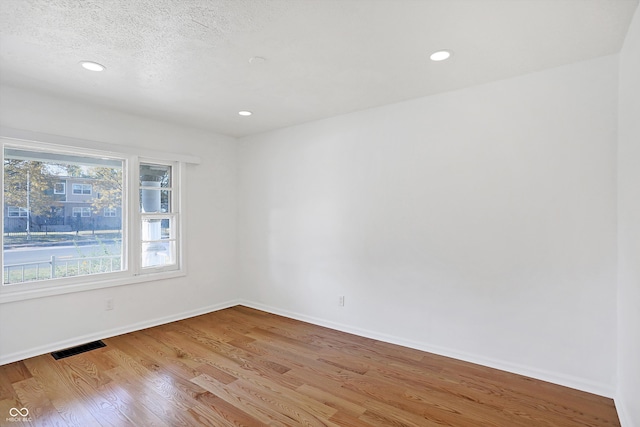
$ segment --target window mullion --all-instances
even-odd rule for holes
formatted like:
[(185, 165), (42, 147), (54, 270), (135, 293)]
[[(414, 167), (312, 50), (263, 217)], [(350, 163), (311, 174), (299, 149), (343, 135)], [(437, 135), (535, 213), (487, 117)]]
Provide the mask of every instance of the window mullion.
[(128, 178), (128, 188), (130, 192), (127, 198), (130, 204), (128, 217), (129, 221), (128, 226), (129, 244), (127, 245), (129, 249), (128, 260), (130, 268), (134, 275), (139, 275), (141, 272), (141, 246), (139, 242), (141, 242), (141, 224), (142, 222), (139, 195), (139, 161), (138, 157), (132, 157), (130, 160), (131, 163), (128, 169), (130, 172)]

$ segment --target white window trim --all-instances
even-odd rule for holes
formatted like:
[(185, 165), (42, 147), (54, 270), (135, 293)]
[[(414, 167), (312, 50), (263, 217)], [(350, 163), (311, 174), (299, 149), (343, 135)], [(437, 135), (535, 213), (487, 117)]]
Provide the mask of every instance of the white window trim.
[[(78, 148), (88, 155), (112, 157), (124, 160), (123, 180), (127, 182), (127, 192), (123, 197), (123, 222), (123, 235), (128, 237), (128, 243), (123, 246), (123, 261), (127, 271), (115, 272), (92, 276), (83, 276), (55, 279), (55, 283), (44, 281), (25, 283), (18, 285), (0, 285), (0, 304), (17, 301), (118, 286), (123, 286), (146, 282), (183, 277), (187, 275), (186, 246), (183, 239), (179, 243), (176, 252), (177, 268), (141, 268), (140, 251), (132, 245), (140, 241), (140, 226), (129, 226), (139, 223), (139, 197), (129, 195), (136, 193), (139, 186), (139, 179), (138, 175), (140, 159), (144, 158), (145, 162), (174, 164), (174, 181), (181, 190), (171, 198), (176, 205), (176, 214), (180, 215), (184, 210), (186, 186), (186, 163), (199, 164), (201, 159), (194, 156), (123, 146), (51, 135), (22, 130), (0, 127), (0, 139), (2, 151), (6, 145), (28, 149), (43, 150), (77, 155)], [(186, 235), (186, 224), (178, 219), (177, 230), (179, 240)], [(0, 225), (4, 230), (4, 214)], [(0, 268), (3, 268), (2, 257), (0, 257)], [(0, 174), (0, 181), (4, 175)], [(131, 200), (132, 207), (128, 206)]]
[(34, 142), (43, 147), (49, 146), (55, 148), (66, 147), (72, 151), (76, 148), (80, 148), (89, 154), (93, 151), (110, 151), (119, 155), (131, 155), (141, 157), (151, 158), (159, 160), (176, 161), (180, 163), (191, 164), (201, 164), (201, 159), (197, 156), (180, 153), (165, 152), (160, 150), (146, 149), (137, 147), (133, 144), (123, 144), (121, 145), (109, 142), (103, 142), (49, 134), (14, 128), (0, 126), (0, 138), (14, 142)]
[[(58, 182), (54, 183), (54, 194), (63, 195), (67, 194), (66, 193), (66, 183), (64, 182)], [(61, 192), (56, 191), (56, 185), (62, 185), (62, 189), (63, 188)]]

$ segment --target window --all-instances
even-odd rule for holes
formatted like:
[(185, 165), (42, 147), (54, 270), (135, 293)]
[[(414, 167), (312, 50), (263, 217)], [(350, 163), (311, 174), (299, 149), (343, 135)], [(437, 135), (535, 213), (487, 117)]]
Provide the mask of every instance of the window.
[(73, 207), (73, 216), (76, 217), (91, 217), (91, 208), (89, 207)]
[(172, 166), (164, 164), (141, 163), (139, 170), (141, 245), (141, 268), (161, 267), (175, 265), (176, 261), (176, 230), (177, 214), (172, 206), (173, 192)]
[(66, 192), (66, 183), (64, 182), (59, 182), (54, 184), (54, 194), (60, 194), (64, 195)]
[[(2, 265), (3, 286), (27, 286), (31, 283), (56, 283), (62, 280), (69, 280), (89, 275), (105, 275), (126, 270), (126, 263), (123, 257), (123, 224), (112, 223), (100, 230), (100, 241), (96, 236), (96, 223), (90, 219), (93, 209), (100, 209), (105, 200), (92, 199), (91, 206), (75, 206), (65, 215), (59, 198), (54, 197), (55, 193), (66, 189), (60, 177), (79, 172), (102, 188), (118, 188), (110, 196), (119, 203), (122, 197), (124, 160), (82, 154), (48, 151), (4, 145), (3, 195), (8, 216), (30, 217), (27, 226), (13, 222), (4, 222)], [(73, 192), (91, 193), (91, 185), (73, 183)], [(17, 205), (27, 208), (13, 208)], [(50, 190), (53, 186), (54, 195)]]
[[(26, 141), (23, 137), (15, 140), (0, 137), (4, 161), (3, 186), (5, 216), (3, 216), (2, 279), (0, 286), (0, 302), (134, 283), (185, 274), (182, 240), (180, 182), (185, 169), (185, 163), (168, 159), (196, 159), (191, 156), (168, 154), (152, 157), (153, 151), (145, 151), (145, 157), (136, 156), (129, 147), (120, 147), (123, 153), (86, 148), (71, 140), (71, 146)], [(71, 206), (57, 195), (67, 189), (62, 177), (76, 179), (70, 185), (72, 194), (83, 195), (83, 206)], [(28, 217), (30, 221), (11, 221), (8, 217)], [(88, 141), (87, 146), (104, 146)]]
[(28, 213), (27, 209), (19, 207), (11, 206), (9, 206), (7, 210), (8, 214), (8, 217), (27, 217)]
[(88, 184), (73, 184), (72, 187), (72, 191), (74, 195), (91, 195), (92, 193), (92, 185)]

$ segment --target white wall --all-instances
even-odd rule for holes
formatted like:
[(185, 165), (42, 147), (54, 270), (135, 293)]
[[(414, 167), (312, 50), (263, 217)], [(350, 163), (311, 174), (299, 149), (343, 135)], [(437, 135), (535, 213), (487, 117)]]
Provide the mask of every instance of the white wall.
[[(12, 87), (0, 87), (0, 125), (39, 132), (199, 155), (204, 162), (188, 169), (188, 277), (0, 305), (0, 363), (52, 350), (56, 347), (226, 306), (240, 297), (256, 307), (379, 338), (495, 366), (606, 395), (614, 395), (618, 341), (618, 403), (627, 426), (639, 416), (639, 267), (638, 128), (638, 19), (637, 15), (620, 60), (620, 101), (618, 105), (618, 57), (608, 57), (458, 91), (369, 110), (242, 139), (239, 145), (231, 138), (138, 117)], [(616, 249), (620, 254), (619, 296), (616, 302)], [(617, 106), (620, 110), (620, 150), (616, 159)], [(619, 213), (616, 217), (616, 160), (619, 166)], [(107, 297), (115, 297), (116, 309), (109, 312), (102, 310)], [(345, 307), (338, 307), (338, 295), (346, 295)], [(616, 244), (616, 220), (620, 227)]]
[[(188, 183), (186, 216), (187, 230), (188, 277), (36, 299), (0, 305), (0, 363), (7, 362), (113, 334), (210, 310), (236, 300), (236, 167), (237, 153), (235, 139), (151, 120), (11, 87), (3, 86), (0, 90), (0, 126), (122, 145), (129, 145), (201, 156), (202, 164), (187, 166)], [(114, 311), (104, 311), (107, 297), (115, 298)]]
[(618, 329), (619, 340), (618, 353), (618, 392), (616, 403), (624, 427), (640, 427), (640, 77), (640, 12), (636, 11), (634, 19), (628, 33), (620, 58), (619, 119), (618, 191), (619, 261)]
[[(239, 158), (239, 278), (245, 299), (257, 307), (323, 324), (495, 366), (613, 397), (616, 356), (616, 198), (617, 56), (612, 56), (458, 91), (377, 108), (241, 139)], [(346, 296), (344, 308), (338, 307), (338, 295)]]

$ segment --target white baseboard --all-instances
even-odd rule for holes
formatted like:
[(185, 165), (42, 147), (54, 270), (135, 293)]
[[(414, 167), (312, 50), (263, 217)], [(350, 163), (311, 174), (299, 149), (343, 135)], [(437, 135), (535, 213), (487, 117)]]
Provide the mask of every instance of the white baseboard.
[(211, 305), (188, 311), (146, 321), (136, 323), (116, 328), (85, 335), (62, 341), (54, 342), (22, 351), (8, 354), (0, 356), (0, 365), (6, 364), (36, 356), (94, 341), (119, 335), (184, 319), (216, 311), (235, 306), (240, 304), (239, 300), (233, 300), (222, 303)]
[(249, 307), (321, 326), (369, 338), (448, 357), (536, 379), (606, 397), (611, 398), (615, 395), (615, 390), (613, 385), (597, 383), (585, 379), (547, 371), (525, 366), (450, 349), (431, 345), (426, 343), (414, 341), (351, 326), (297, 313), (246, 300), (240, 300), (239, 304)]
[[(369, 338), (436, 354), (533, 378), (603, 396), (613, 398), (615, 391), (612, 385), (602, 384), (583, 379), (489, 358), (401, 338), (322, 319), (250, 301), (238, 299), (197, 309), (94, 333), (62, 341), (50, 343), (22, 351), (0, 356), (0, 365), (6, 364), (62, 349), (143, 329), (168, 323), (216, 311), (238, 305), (242, 305), (278, 315)], [(622, 406), (617, 406), (620, 418), (624, 418), (624, 410)], [(625, 427), (635, 427), (628, 421), (622, 424)]]
[(616, 397), (614, 400), (617, 413), (620, 421), (621, 427), (640, 427), (638, 424), (634, 424), (629, 414), (623, 401), (620, 397)]

